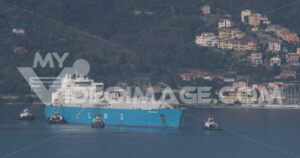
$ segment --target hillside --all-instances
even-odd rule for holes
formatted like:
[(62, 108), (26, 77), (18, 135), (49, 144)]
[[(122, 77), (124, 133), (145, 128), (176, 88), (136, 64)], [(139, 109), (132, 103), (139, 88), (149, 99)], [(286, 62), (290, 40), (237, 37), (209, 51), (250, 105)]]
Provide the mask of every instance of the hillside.
[[(207, 31), (216, 31), (217, 20), (226, 14), (230, 14), (235, 21), (240, 20), (240, 10), (245, 9), (253, 9), (267, 15), (273, 23), (281, 24), (294, 31), (300, 33), (300, 20), (297, 11), (300, 6), (300, 2), (272, 0), (267, 2), (259, 0), (238, 1), (234, 0), (219, 0), (207, 1), (191, 0), (187, 3), (179, 0), (167, 0), (163, 1), (153, 0), (140, 1), (134, 0), (121, 1), (111, 0), (92, 0), (88, 1), (70, 0), (61, 1), (57, 0), (48, 1), (28, 0), (8, 0), (0, 2), (0, 60), (1, 78), (0, 83), (1, 87), (0, 94), (18, 94), (30, 91), (26, 85), (25, 81), (15, 68), (22, 66), (32, 66), (34, 53), (38, 51), (42, 54), (49, 52), (70, 52), (71, 56), (67, 61), (66, 66), (72, 65), (73, 61), (80, 57), (86, 58), (91, 63), (91, 71), (90, 76), (96, 80), (103, 80), (106, 84), (111, 85), (119, 81), (123, 81), (132, 84), (137, 84), (150, 81), (154, 84), (161, 81), (175, 87), (178, 82), (178, 74), (188, 69), (199, 69), (211, 72), (224, 72), (237, 71), (238, 74), (249, 75), (256, 79), (259, 74), (264, 79), (269, 77), (264, 68), (253, 68), (235, 61), (233, 56), (217, 50), (198, 47), (194, 44), (195, 35)], [(202, 16), (200, 8), (207, 3), (212, 7), (213, 14), (208, 17)], [(45, 70), (36, 69), (39, 75), (47, 75), (56, 76), (59, 70), (49, 69)], [(23, 28), (27, 31), (24, 36), (17, 36), (11, 33), (12, 28)], [(14, 54), (13, 50), (17, 45), (27, 48), (27, 54)]]

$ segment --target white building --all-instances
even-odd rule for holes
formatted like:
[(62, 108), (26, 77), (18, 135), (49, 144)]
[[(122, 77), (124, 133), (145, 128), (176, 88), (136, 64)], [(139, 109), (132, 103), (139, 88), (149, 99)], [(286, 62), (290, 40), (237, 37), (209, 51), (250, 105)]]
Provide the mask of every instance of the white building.
[(263, 63), (262, 58), (262, 53), (251, 53), (250, 57), (249, 58), (251, 64), (256, 66)]
[(264, 24), (269, 25), (271, 24), (271, 20), (270, 22), (269, 20), (266, 16), (262, 16), (261, 18), (261, 22)]
[(252, 14), (251, 11), (252, 10), (243, 10), (241, 13), (241, 19), (243, 23), (246, 23), (245, 18), (246, 17), (247, 17)]
[(234, 24), (235, 23), (231, 20), (227, 19), (221, 19), (223, 20), (219, 21), (218, 26), (220, 28), (228, 27), (232, 27)]
[(13, 27), (12, 32), (18, 35), (24, 35), (25, 33), (25, 29), (19, 28), (21, 29), (15, 28), (14, 29)]
[(297, 50), (297, 54), (300, 54), (300, 47), (298, 47)]
[(205, 32), (205, 33), (200, 34), (202, 35), (198, 35), (197, 34), (195, 43), (200, 46), (209, 47), (213, 47), (217, 46), (219, 41), (217, 37), (217, 35), (216, 37), (213, 33), (209, 32)]
[(273, 57), (269, 60), (271, 61), (269, 62), (272, 67), (275, 63), (276, 64), (279, 66), (281, 65), (281, 59), (278, 57)]

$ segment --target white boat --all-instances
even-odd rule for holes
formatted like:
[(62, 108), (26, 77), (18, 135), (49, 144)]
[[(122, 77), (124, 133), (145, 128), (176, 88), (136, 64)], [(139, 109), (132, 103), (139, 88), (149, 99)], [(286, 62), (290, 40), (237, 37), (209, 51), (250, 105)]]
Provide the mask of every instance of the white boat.
[(95, 118), (94, 118), (92, 123), (91, 126), (93, 128), (104, 128), (105, 125), (101, 118), (102, 117), (98, 114), (96, 114)]
[(222, 130), (222, 129), (215, 121), (214, 119), (210, 114), (208, 119), (204, 124), (203, 129), (208, 130)]
[(32, 114), (30, 112), (28, 108), (25, 108), (16, 119), (19, 120), (34, 120), (35, 118), (36, 117)]
[(55, 110), (53, 114), (48, 118), (48, 123), (65, 123), (65, 121), (63, 117), (61, 116), (57, 110)]

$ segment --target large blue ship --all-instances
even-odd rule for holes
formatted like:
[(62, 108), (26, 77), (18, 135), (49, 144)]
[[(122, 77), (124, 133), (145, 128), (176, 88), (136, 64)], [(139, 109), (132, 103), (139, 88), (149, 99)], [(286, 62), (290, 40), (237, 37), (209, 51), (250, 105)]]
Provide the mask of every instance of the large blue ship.
[(146, 110), (141, 110), (119, 109), (112, 109), (104, 108), (99, 111), (98, 109), (94, 108), (84, 108), (74, 107), (52, 106), (46, 106), (45, 114), (48, 119), (53, 113), (56, 110), (63, 116), (66, 122), (75, 123), (91, 123), (94, 118), (95, 114), (100, 114), (102, 117), (102, 119), (106, 125), (123, 126), (130, 126), (153, 127), (172, 127), (176, 128), (179, 127), (181, 116), (183, 111), (179, 109), (168, 109)]
[(92, 122), (96, 115), (100, 115), (106, 126), (125, 126), (148, 127), (162, 127), (179, 128), (181, 117), (183, 112), (182, 109), (175, 108), (162, 101), (155, 101), (154, 97), (139, 97), (137, 98), (129, 97), (123, 89), (115, 87), (108, 92), (104, 92), (104, 84), (95, 82), (92, 80), (87, 78), (75, 76), (75, 79), (70, 75), (66, 75), (62, 80), (61, 87), (52, 94), (52, 104), (46, 105), (45, 112), (46, 119), (48, 118), (56, 111), (62, 116), (66, 122), (71, 123), (92, 123)]

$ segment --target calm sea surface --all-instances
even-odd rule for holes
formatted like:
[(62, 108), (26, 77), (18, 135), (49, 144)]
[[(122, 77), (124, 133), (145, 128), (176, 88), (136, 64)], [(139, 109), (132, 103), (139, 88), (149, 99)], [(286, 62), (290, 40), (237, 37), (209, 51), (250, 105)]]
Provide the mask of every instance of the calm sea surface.
[[(38, 117), (33, 122), (17, 121), (13, 118), (22, 111), (24, 107), (20, 106), (0, 106), (0, 158), (4, 157), (15, 158), (49, 158), (66, 157), (75, 158), (100, 157), (105, 158), (116, 157), (133, 158), (131, 157), (148, 158), (162, 157), (169, 158), (247, 158), (279, 158), (300, 157), (300, 110), (236, 109), (230, 108), (223, 108), (213, 109), (209, 108), (193, 109), (188, 109), (185, 113), (182, 120), (180, 129), (138, 128), (118, 128), (92, 129), (89, 125), (75, 124), (53, 125), (48, 124), (43, 115), (44, 106), (29, 106), (30, 110)], [(202, 120), (206, 120), (210, 112), (225, 130), (223, 131), (206, 131), (202, 130)]]

